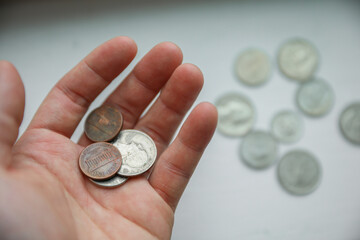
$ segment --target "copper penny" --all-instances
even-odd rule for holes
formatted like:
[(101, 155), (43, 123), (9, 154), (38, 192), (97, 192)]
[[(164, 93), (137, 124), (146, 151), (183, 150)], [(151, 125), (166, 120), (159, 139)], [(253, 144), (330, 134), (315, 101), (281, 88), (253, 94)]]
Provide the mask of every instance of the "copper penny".
[(85, 133), (89, 139), (95, 142), (111, 141), (113, 139), (117, 136), (121, 129), (123, 124), (123, 119), (122, 115), (118, 107), (108, 105), (104, 105), (98, 108), (97, 108), (90, 113), (85, 122)]
[(102, 180), (107, 179), (115, 175), (120, 168), (122, 163), (122, 157), (119, 151), (116, 147), (109, 143), (103, 142), (94, 143), (86, 147), (81, 153), (79, 159), (79, 165), (82, 172), (87, 176), (93, 179), (98, 180)]

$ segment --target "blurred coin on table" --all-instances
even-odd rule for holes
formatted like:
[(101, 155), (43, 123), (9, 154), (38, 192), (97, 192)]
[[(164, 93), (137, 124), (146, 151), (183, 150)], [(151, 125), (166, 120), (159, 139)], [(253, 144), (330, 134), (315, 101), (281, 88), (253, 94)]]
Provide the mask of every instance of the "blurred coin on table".
[(273, 137), (268, 133), (264, 131), (254, 131), (245, 136), (241, 143), (240, 150), (240, 154), (242, 159), (249, 167), (257, 169), (264, 169), (272, 165), (277, 159), (278, 152), (277, 151), (277, 144)]
[(284, 155), (280, 161), (277, 169), (278, 179), (282, 187), (288, 192), (295, 195), (305, 195), (309, 194), (315, 190), (318, 186), (320, 182), (321, 176), (321, 168), (320, 164), (316, 158), (310, 153), (306, 151), (302, 150), (292, 150)]
[(121, 176), (117, 174), (114, 175), (114, 176), (109, 179), (103, 180), (96, 180), (89, 178), (89, 180), (93, 182), (95, 184), (102, 187), (106, 187), (109, 188), (119, 186), (126, 182), (128, 178), (123, 176)]
[(354, 102), (347, 106), (342, 112), (339, 119), (341, 132), (342, 132), (343, 136), (351, 142), (355, 144), (356, 144), (360, 145), (360, 102)]
[(116, 137), (120, 131), (122, 127), (123, 122), (123, 118), (119, 108), (115, 106), (107, 105), (103, 105), (91, 112), (87, 118), (85, 122), (85, 133), (87, 137), (91, 140), (95, 142), (110, 141)]
[(246, 135), (252, 128), (255, 122), (255, 110), (252, 104), (248, 98), (241, 94), (235, 92), (231, 92), (226, 94), (222, 96), (215, 102), (218, 112), (218, 130), (225, 135), (233, 137), (242, 136)]
[(335, 95), (330, 85), (322, 80), (314, 80), (300, 85), (296, 94), (296, 102), (301, 111), (307, 115), (313, 117), (319, 117), (324, 115), (328, 113), (332, 108), (334, 104), (335, 99)]
[(117, 173), (122, 163), (122, 157), (119, 151), (116, 147), (109, 143), (103, 142), (99, 142), (91, 144), (84, 149), (81, 153), (79, 159), (79, 165), (81, 170), (84, 174), (90, 178), (98, 180), (102, 180), (107, 179), (111, 177)]
[(249, 86), (257, 86), (265, 83), (269, 79), (271, 71), (271, 65), (269, 57), (262, 51), (257, 49), (248, 49), (241, 53), (238, 57), (236, 61), (235, 68), (236, 74), (239, 80), (243, 83)]
[(310, 80), (314, 74), (318, 67), (319, 63), (319, 57), (318, 52), (314, 46), (308, 41), (304, 39), (298, 38), (293, 38), (284, 43), (280, 48), (278, 54), (278, 64), (281, 71), (284, 75), (291, 79), (296, 80), (300, 82), (304, 82)]
[(123, 158), (123, 162), (121, 167), (118, 172), (119, 175), (124, 176), (135, 176), (141, 174), (145, 172), (152, 167), (156, 159), (157, 155), (157, 149), (155, 144), (151, 137), (141, 131), (128, 129), (121, 131), (114, 141), (112, 143), (121, 153)]
[(293, 143), (298, 141), (301, 137), (303, 133), (303, 121), (301, 117), (298, 113), (289, 110), (285, 110), (285, 111), (278, 112), (273, 118), (271, 124), (271, 132), (275, 139), (283, 143)]

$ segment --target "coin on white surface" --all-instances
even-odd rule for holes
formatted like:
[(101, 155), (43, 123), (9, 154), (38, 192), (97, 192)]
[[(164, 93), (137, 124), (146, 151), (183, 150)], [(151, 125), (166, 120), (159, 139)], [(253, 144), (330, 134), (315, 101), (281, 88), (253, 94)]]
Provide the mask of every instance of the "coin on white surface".
[(310, 193), (314, 191), (318, 186), (320, 182), (321, 176), (321, 168), (320, 164), (316, 158), (310, 153), (306, 151), (302, 150), (292, 150), (283, 156), (278, 166), (277, 172), (279, 181), (282, 187), (287, 191), (292, 194), (299, 195), (305, 195)]
[(236, 74), (239, 80), (243, 83), (250, 86), (256, 86), (260, 85), (264, 83), (269, 79), (271, 71), (271, 65), (269, 57), (262, 51), (257, 49), (248, 49), (241, 53), (238, 57), (236, 61), (235, 68)]
[(351, 142), (355, 144), (356, 144), (360, 145), (360, 102), (354, 102), (345, 108), (341, 113), (339, 123), (340, 121), (340, 128), (343, 135), (343, 136)]
[(240, 150), (240, 154), (242, 159), (246, 164), (252, 168), (259, 169), (264, 169), (272, 165), (277, 159), (278, 152), (277, 151), (277, 144), (273, 137), (269, 133), (262, 131), (254, 131), (245, 136), (241, 144)]
[(96, 180), (89, 178), (89, 180), (93, 182), (93, 183), (102, 187), (105, 187), (109, 188), (119, 186), (126, 182), (128, 178), (123, 176), (116, 175), (106, 180)]
[(298, 141), (301, 137), (303, 133), (303, 121), (300, 115), (293, 111), (287, 110), (277, 113), (273, 118), (271, 124), (271, 132), (275, 139), (283, 143), (293, 143)]
[(121, 131), (114, 141), (112, 143), (120, 152), (122, 156), (123, 161), (118, 174), (122, 176), (135, 176), (143, 173), (150, 169), (154, 163), (156, 159), (157, 155), (157, 151), (156, 146), (153, 140), (148, 135), (143, 132), (136, 130), (131, 130), (129, 129)]
[(320, 80), (313, 80), (303, 84), (298, 88), (296, 96), (296, 100), (297, 104), (301, 111), (310, 116), (315, 117), (319, 117), (324, 115), (330, 111), (334, 105), (335, 95), (332, 89), (329, 84), (324, 81)]
[(253, 106), (249, 99), (243, 95), (234, 92), (223, 95), (215, 102), (218, 112), (218, 125), (217, 127), (220, 132), (228, 136), (236, 137), (237, 136), (243, 136), (247, 134), (252, 128), (254, 124), (255, 120), (255, 111)]
[(304, 82), (311, 79), (318, 67), (319, 63), (319, 57), (318, 52), (314, 46), (308, 41), (304, 39), (298, 38), (294, 38), (289, 40), (282, 45), (279, 50), (278, 57), (278, 64), (281, 71), (284, 75), (291, 79), (296, 80), (300, 82)]

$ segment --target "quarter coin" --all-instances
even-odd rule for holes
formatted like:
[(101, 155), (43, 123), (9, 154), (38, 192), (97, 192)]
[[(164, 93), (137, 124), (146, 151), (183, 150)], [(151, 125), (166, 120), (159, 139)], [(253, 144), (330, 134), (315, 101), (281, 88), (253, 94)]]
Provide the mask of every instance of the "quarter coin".
[(99, 143), (94, 143), (86, 147), (81, 153), (79, 159), (79, 165), (82, 172), (87, 176), (93, 179), (100, 180), (107, 179), (116, 174), (120, 168), (122, 161), (122, 157), (118, 149), (109, 143), (103, 142), (97, 142)]
[(157, 156), (157, 151), (156, 146), (154, 142), (151, 137), (144, 133), (140, 131), (136, 130), (123, 130), (112, 143), (121, 153), (123, 160), (122, 165), (118, 173), (119, 175), (124, 176), (133, 176), (141, 174), (145, 172), (152, 167), (155, 161)]
[(85, 133), (89, 139), (95, 142), (110, 141), (116, 137), (120, 131), (122, 127), (123, 121), (123, 117), (118, 107), (108, 105), (104, 105), (98, 108), (97, 108), (90, 113), (85, 122)]
[(252, 104), (248, 98), (238, 93), (233, 92), (222, 96), (215, 102), (218, 112), (218, 130), (225, 135), (233, 137), (242, 136), (246, 135), (252, 128), (254, 124), (255, 120), (255, 112), (254, 108)]
[(321, 176), (321, 167), (317, 159), (310, 153), (306, 151), (302, 150), (293, 150), (284, 155), (279, 164), (277, 169), (278, 177), (280, 183), (283, 188), (287, 191), (292, 194), (299, 195), (305, 195), (310, 193), (314, 191), (318, 186), (320, 182)]
[(293, 143), (299, 140), (301, 137), (303, 133), (303, 123), (302, 119), (299, 114), (298, 114), (293, 111), (285, 110), (287, 111), (282, 111), (276, 114), (272, 120), (271, 127), (271, 132), (275, 139), (283, 143)]
[(273, 137), (269, 133), (262, 131), (254, 131), (245, 136), (241, 144), (240, 150), (241, 158), (246, 164), (252, 168), (259, 169), (264, 169), (272, 165), (277, 159), (277, 144)]
[(308, 41), (304, 39), (299, 38), (295, 38), (289, 40), (283, 44), (280, 48), (278, 55), (278, 64), (281, 71), (284, 75), (291, 79), (296, 80), (300, 82), (304, 82), (311, 79), (318, 67), (319, 63), (319, 56), (317, 51), (313, 45)]
[(324, 115), (329, 112), (332, 108), (334, 104), (335, 95), (332, 89), (329, 84), (324, 81), (320, 80), (314, 80), (303, 84), (298, 88), (296, 96), (296, 100), (297, 104), (301, 111), (310, 116), (315, 117), (319, 117)]
[(236, 62), (235, 69), (238, 79), (245, 84), (251, 86), (256, 86), (260, 85), (264, 83), (269, 79), (271, 70), (271, 66), (270, 61), (268, 57), (265, 53), (260, 50), (256, 49), (248, 49), (239, 55)]
[(356, 144), (360, 145), (360, 102), (354, 102), (345, 108), (341, 113), (339, 123), (340, 121), (340, 128), (343, 135), (343, 136), (351, 142), (355, 144)]
[(95, 184), (100, 186), (109, 188), (114, 187), (121, 185), (126, 182), (128, 178), (123, 176), (120, 176), (116, 174), (117, 175), (115, 175), (109, 179), (105, 180), (94, 180), (90, 178), (88, 179)]

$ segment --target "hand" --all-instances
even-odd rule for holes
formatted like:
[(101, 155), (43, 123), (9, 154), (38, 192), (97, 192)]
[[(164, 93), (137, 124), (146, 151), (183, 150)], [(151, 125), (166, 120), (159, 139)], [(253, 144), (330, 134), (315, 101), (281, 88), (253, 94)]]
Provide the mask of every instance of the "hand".
[[(1, 239), (169, 239), (171, 235), (175, 208), (204, 150), (211, 138), (216, 125), (217, 117), (216, 109), (210, 103), (202, 103), (195, 107), (185, 122), (175, 140), (167, 147), (184, 116), (195, 100), (203, 85), (202, 72), (192, 64), (181, 64), (182, 54), (178, 46), (167, 42), (157, 45), (150, 51), (144, 57), (106, 100), (106, 102), (116, 104), (121, 108), (124, 119), (124, 129), (137, 129), (145, 132), (152, 137), (156, 144), (159, 156), (151, 174), (130, 179), (122, 186), (112, 189), (101, 188), (91, 183), (80, 171), (78, 165), (78, 157), (83, 148), (92, 142), (82, 135), (77, 145), (69, 139), (91, 103), (102, 90), (120, 73), (126, 68), (136, 54), (136, 44), (128, 37), (117, 37), (105, 43), (93, 51), (55, 85), (39, 108), (28, 128), (16, 143), (18, 129), (23, 117), (24, 105), (24, 90), (19, 74), (9, 62), (0, 61), (0, 227)], [(140, 117), (143, 111), (161, 89), (160, 95), (145, 115)]]

